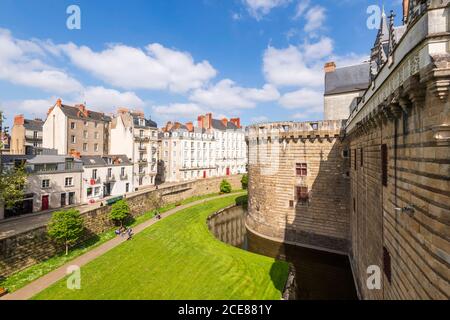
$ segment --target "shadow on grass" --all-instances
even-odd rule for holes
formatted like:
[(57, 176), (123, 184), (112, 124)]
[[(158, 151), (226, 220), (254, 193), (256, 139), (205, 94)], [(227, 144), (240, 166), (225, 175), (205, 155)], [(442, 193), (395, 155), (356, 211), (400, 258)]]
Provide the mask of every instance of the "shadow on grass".
[(280, 293), (280, 295), (283, 295), (283, 292), (285, 288), (288, 277), (289, 271), (289, 265), (288, 263), (284, 261), (276, 260), (272, 265), (270, 271), (270, 276), (273, 283), (275, 287)]

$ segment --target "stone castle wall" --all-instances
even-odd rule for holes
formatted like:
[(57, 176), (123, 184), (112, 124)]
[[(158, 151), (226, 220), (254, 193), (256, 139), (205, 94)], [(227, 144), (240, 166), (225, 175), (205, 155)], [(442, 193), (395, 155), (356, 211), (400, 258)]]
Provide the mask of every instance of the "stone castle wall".
[[(343, 152), (348, 148), (342, 140), (342, 121), (324, 121), (316, 123), (277, 123), (251, 127), (249, 133), (249, 151), (250, 155), (249, 172), (249, 214), (247, 220), (247, 226), (256, 233), (285, 242), (318, 247), (339, 252), (347, 252), (349, 244), (349, 207), (348, 194), (350, 190), (350, 181), (348, 176), (348, 159)], [(307, 187), (309, 199), (305, 202), (297, 198), (297, 187)], [(301, 177), (296, 174), (296, 164), (307, 164), (307, 176)]]
[[(46, 225), (5, 239), (0, 239), (0, 277), (6, 277), (16, 272), (46, 260), (54, 255), (63, 251), (62, 247), (57, 245), (47, 237)], [(169, 187), (153, 191), (143, 192), (127, 196), (127, 200), (131, 210), (131, 214), (134, 218), (154, 209), (152, 205), (152, 198), (157, 194), (161, 195), (165, 203), (176, 203), (187, 198), (209, 194), (218, 193), (220, 183), (224, 177), (213, 178), (184, 183)], [(105, 206), (87, 212), (82, 214), (86, 230), (83, 240), (92, 238), (115, 227), (109, 218), (110, 206)], [(234, 190), (241, 189), (241, 185), (240, 181), (242, 176), (237, 175), (233, 176), (225, 177), (231, 184)]]
[[(360, 124), (357, 130), (352, 131), (348, 138), (352, 155), (351, 182), (352, 211), (351, 216), (352, 241), (351, 258), (361, 297), (367, 299), (449, 299), (450, 295), (450, 142), (441, 134), (437, 134), (444, 124), (450, 123), (450, 103), (448, 98), (426, 89), (426, 78), (413, 77), (410, 82), (414, 84), (409, 88), (404, 86), (374, 113)], [(369, 290), (366, 285), (367, 268), (372, 265), (380, 266), (382, 273), (382, 290)], [(413, 208), (411, 211), (400, 208)], [(384, 161), (383, 152), (387, 153)]]

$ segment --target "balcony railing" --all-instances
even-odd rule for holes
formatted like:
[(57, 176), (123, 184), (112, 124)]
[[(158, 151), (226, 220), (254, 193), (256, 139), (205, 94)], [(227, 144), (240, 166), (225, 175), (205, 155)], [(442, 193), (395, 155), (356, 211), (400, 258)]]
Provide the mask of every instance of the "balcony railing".
[(149, 161), (147, 159), (143, 158), (142, 159), (138, 159), (138, 163), (141, 164), (145, 164)]
[(150, 141), (150, 137), (148, 136), (135, 135), (135, 141), (149, 142)]
[(140, 146), (138, 147), (139, 151), (147, 151), (147, 147), (145, 146)]
[(128, 180), (128, 176), (126, 173), (125, 175), (121, 175), (120, 178), (121, 182), (122, 181)]

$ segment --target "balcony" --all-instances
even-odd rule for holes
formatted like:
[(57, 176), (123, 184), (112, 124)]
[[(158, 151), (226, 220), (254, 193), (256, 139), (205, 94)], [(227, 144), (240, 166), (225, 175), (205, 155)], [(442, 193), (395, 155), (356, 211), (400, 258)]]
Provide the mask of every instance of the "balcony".
[(126, 173), (125, 175), (121, 175), (120, 178), (121, 182), (122, 181), (128, 180), (128, 176)]
[(144, 152), (148, 151), (147, 150), (147, 147), (145, 146), (138, 146), (138, 150)]
[(134, 137), (135, 141), (142, 142), (148, 142), (150, 141), (150, 137), (148, 136), (135, 135)]
[(139, 172), (138, 175), (140, 177), (144, 177), (146, 174), (146, 172)]
[(144, 158), (140, 159), (138, 159), (138, 163), (141, 164), (147, 164), (148, 162), (148, 160)]

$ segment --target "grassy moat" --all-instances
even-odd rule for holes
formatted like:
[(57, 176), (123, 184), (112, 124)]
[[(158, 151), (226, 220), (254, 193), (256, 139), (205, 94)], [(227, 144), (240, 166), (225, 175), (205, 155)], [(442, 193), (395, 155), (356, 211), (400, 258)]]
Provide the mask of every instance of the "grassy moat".
[(125, 242), (81, 268), (81, 290), (68, 290), (65, 278), (33, 297), (38, 300), (67, 299), (110, 300), (120, 299), (195, 300), (199, 299), (236, 300), (256, 299), (261, 300), (279, 300), (288, 276), (288, 264), (280, 261), (241, 250), (225, 244), (216, 239), (209, 231), (206, 222), (207, 217), (219, 210), (235, 203), (240, 197), (236, 195), (214, 200), (186, 209), (166, 218), (136, 235), (132, 241)]

